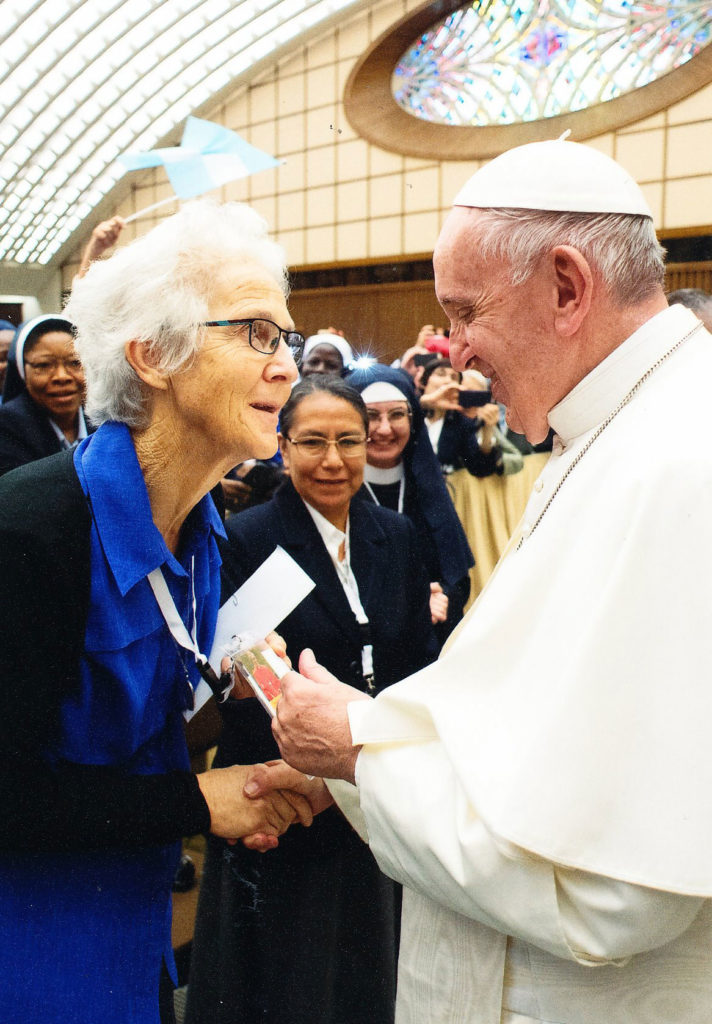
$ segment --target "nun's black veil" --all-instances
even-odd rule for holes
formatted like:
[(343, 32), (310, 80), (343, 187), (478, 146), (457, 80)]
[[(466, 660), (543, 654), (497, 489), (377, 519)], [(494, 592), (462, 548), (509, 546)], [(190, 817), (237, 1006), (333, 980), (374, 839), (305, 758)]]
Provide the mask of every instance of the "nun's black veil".
[[(466, 537), (444, 482), (441, 469), (431, 444), (419, 402), (409, 376), (402, 370), (378, 364), (366, 368), (355, 370), (346, 377), (346, 382), (360, 392), (373, 383), (382, 381), (393, 385), (402, 392), (412, 411), (412, 433), (403, 453), (407, 485), (406, 495), (411, 491), (417, 514), (411, 515), (420, 534), (421, 544), (426, 545), (423, 551), (424, 562), (429, 563), (427, 546), (434, 547), (440, 571), (438, 577), (446, 592), (461, 582), (474, 562)], [(427, 528), (427, 536), (422, 536), (424, 523)], [(405, 511), (409, 513), (407, 496)]]

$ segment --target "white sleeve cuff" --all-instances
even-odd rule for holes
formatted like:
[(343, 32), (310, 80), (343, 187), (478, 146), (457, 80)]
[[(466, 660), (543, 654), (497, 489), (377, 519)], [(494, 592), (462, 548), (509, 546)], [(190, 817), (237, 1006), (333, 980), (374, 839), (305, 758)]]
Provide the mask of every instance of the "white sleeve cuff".
[(359, 792), (356, 786), (342, 780), (331, 780), (325, 779), (325, 784), (342, 812), (359, 836), (366, 844), (370, 841), (365, 817), (361, 809), (360, 803)]

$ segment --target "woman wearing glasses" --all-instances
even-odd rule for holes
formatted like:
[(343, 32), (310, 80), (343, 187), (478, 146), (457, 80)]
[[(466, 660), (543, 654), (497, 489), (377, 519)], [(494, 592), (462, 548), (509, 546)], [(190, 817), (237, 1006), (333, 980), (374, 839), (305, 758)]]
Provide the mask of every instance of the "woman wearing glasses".
[[(0, 669), (0, 887), (4, 895), (0, 905), (0, 1002), (3, 1020), (87, 1024), (170, 1024), (173, 1019), (170, 895), (182, 837), (205, 831), (270, 847), (295, 818), (309, 824), (312, 809), (299, 796), (281, 791), (258, 807), (242, 791), (251, 769), (241, 766), (194, 775), (190, 771), (183, 724), (202, 678), (221, 692), (222, 684), (204, 663), (212, 644), (220, 594), (218, 539), (225, 534), (208, 492), (235, 462), (275, 454), (277, 418), (298, 373), (294, 358), (304, 345), (287, 312), (284, 252), (267, 237), (265, 221), (246, 206), (192, 203), (141, 238), (94, 265), (75, 284), (67, 311), (87, 378), (87, 409), (98, 429), (75, 448), (19, 468), (0, 479)], [(42, 351), (37, 346), (24, 354), (28, 382)]]
[[(388, 1024), (393, 1021), (399, 902), (394, 884), (380, 873), (371, 854), (334, 807), (317, 816), (310, 830), (292, 829), (266, 857), (211, 838), (201, 890), (189, 988), (187, 1021), (197, 1024)], [(289, 479), (271, 501), (227, 521), (228, 550), (223, 557), (223, 591), (230, 594), (280, 545), (299, 563), (317, 586), (278, 628), (294, 663), (305, 646), (313, 649), (320, 662), (361, 690), (376, 692), (433, 660), (437, 652), (428, 609), (429, 588), (410, 521), (355, 497), (363, 480), (367, 443), (366, 409), (357, 393), (338, 378), (312, 374), (295, 387), (281, 414), (280, 447)], [(267, 714), (256, 700), (230, 700), (221, 705), (224, 727), (215, 763), (220, 766), (279, 757)]]
[(409, 377), (403, 371), (377, 364), (361, 370), (353, 371), (347, 378), (349, 384), (360, 392), (368, 410), (369, 426), (368, 464), (366, 468), (364, 490), (370, 500), (404, 514), (414, 523), (432, 587), (431, 613), (441, 645), (462, 616), (470, 588), (469, 568), (475, 564), (467, 540), (443, 480), (439, 464), (431, 444), (422, 411)]
[(0, 408), (0, 475), (14, 468), (74, 446), (93, 429), (86, 419), (82, 408), (85, 380), (82, 366), (74, 347), (73, 327), (65, 317), (52, 314), (40, 316), (28, 321), (19, 328), (11, 345), (2, 404)]

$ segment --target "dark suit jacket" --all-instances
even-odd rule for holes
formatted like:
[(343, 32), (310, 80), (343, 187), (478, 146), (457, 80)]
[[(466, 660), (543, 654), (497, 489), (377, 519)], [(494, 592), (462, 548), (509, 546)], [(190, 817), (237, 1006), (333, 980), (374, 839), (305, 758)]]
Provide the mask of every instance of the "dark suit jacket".
[[(223, 597), (225, 601), (280, 544), (316, 583), (316, 587), (278, 627), (294, 665), (305, 646), (313, 649), (318, 660), (342, 681), (363, 690), (360, 631), (328, 553), (304, 503), (288, 481), (271, 501), (227, 519), (228, 544), (223, 556)], [(370, 622), (376, 688), (381, 689), (433, 661), (438, 652), (429, 614), (429, 582), (419, 554), (415, 529), (408, 518), (355, 497), (350, 510), (350, 563), (358, 583), (360, 598)], [(236, 748), (222, 753), (243, 763), (278, 756), (267, 727), (260, 741), (253, 730), (240, 729)], [(244, 700), (221, 705), (227, 715), (245, 713)], [(267, 717), (260, 707), (255, 716), (257, 722)]]
[[(230, 517), (226, 525), (228, 540), (222, 551), (223, 602), (265, 561), (278, 545), (290, 554), (313, 580), (317, 586), (277, 628), (287, 644), (288, 654), (296, 667), (301, 650), (310, 646), (319, 662), (342, 681), (363, 690), (360, 631), (323, 541), (302, 499), (288, 480), (269, 502)], [(436, 658), (438, 650), (429, 614), (429, 583), (419, 555), (415, 530), (408, 518), (355, 497), (351, 503), (349, 532), (351, 566), (358, 583), (360, 599), (371, 624), (375, 683), (379, 690), (424, 666)], [(214, 767), (260, 762), (280, 756), (271, 728), (271, 720), (257, 700), (229, 700), (219, 705), (223, 718), (223, 729), (214, 763)], [(317, 817), (310, 829), (290, 829), (279, 841), (283, 857), (307, 857), (341, 849), (351, 828), (333, 807)]]
[(128, 775), (110, 766), (99, 768), (51, 763), (52, 736), (58, 727), (62, 700), (76, 691), (90, 599), (90, 509), (74, 468), (72, 454), (65, 451), (49, 459), (31, 462), (0, 479), (0, 802), (0, 848), (39, 850), (133, 847), (167, 843), (207, 828), (210, 817), (194, 776), (185, 771), (164, 775)]
[[(60, 452), (63, 448), (49, 421), (48, 413), (28, 396), (25, 392), (0, 407), (0, 475), (20, 466)], [(87, 429), (91, 432), (92, 428), (87, 422)]]
[(438, 460), (442, 467), (450, 467), (455, 470), (463, 468), (476, 477), (484, 477), (496, 473), (501, 474), (503, 470), (500, 448), (495, 444), (487, 454), (483, 452), (478, 442), (477, 435), (482, 422), (478, 420), (472, 420), (455, 410), (446, 411), (437, 449)]

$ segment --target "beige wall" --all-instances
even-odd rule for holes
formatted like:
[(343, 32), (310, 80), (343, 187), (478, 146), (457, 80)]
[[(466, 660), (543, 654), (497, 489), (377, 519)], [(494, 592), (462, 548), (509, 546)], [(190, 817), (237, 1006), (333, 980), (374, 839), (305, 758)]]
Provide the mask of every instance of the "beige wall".
[[(355, 262), (430, 253), (449, 201), (477, 164), (418, 160), (391, 154), (358, 138), (347, 123), (341, 101), (344, 85), (356, 60), (383, 31), (415, 5), (407, 0), (386, 0), (348, 18), (310, 45), (304, 46), (205, 116), (239, 132), (249, 141), (285, 160), (284, 166), (221, 189), (222, 198), (250, 202), (263, 214), (286, 248), (291, 266)], [(619, 161), (641, 182), (661, 232), (712, 227), (712, 84), (687, 99), (642, 122), (589, 141)], [(161, 169), (136, 175), (136, 189), (117, 212), (126, 215), (172, 194)], [(127, 227), (126, 240), (145, 231), (176, 207), (172, 203)], [(77, 254), (64, 268), (63, 287), (69, 288), (77, 260)]]

